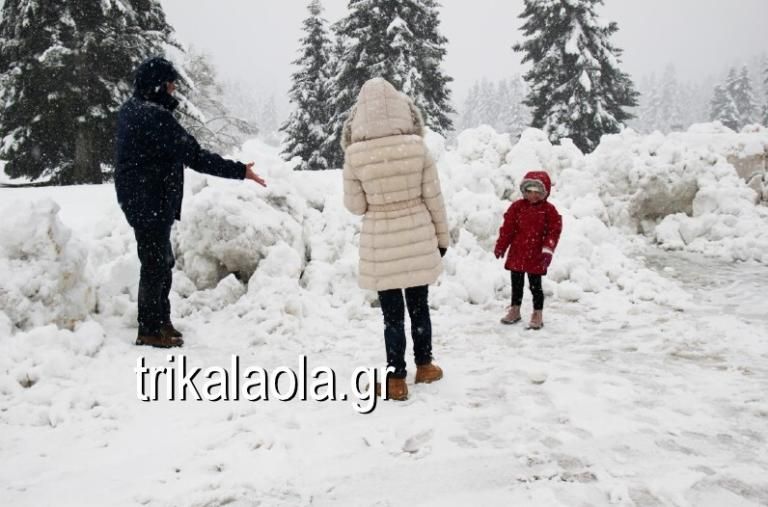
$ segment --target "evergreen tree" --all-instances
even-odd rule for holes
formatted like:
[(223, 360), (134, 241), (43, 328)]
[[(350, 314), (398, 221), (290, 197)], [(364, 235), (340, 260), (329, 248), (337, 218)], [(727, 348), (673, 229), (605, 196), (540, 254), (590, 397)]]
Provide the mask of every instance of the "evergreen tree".
[(659, 89), (659, 85), (655, 74), (651, 74), (643, 79), (640, 84), (640, 98), (636, 116), (629, 124), (642, 133), (649, 133), (658, 129), (657, 121), (659, 116), (660, 102)]
[(637, 95), (630, 77), (619, 69), (621, 50), (610, 43), (610, 37), (618, 30), (617, 23), (602, 24), (594, 10), (603, 0), (524, 0), (525, 6), (520, 18), (526, 20), (522, 26), (526, 39), (514, 46), (515, 51), (524, 53), (523, 62), (530, 62), (533, 68), (524, 76), (531, 90), (525, 103), (532, 108), (532, 125), (545, 130), (553, 142), (567, 136), (584, 152), (593, 151), (603, 134), (620, 132), (623, 123), (632, 116), (623, 109), (636, 105)]
[(673, 65), (668, 65), (664, 71), (660, 85), (660, 90), (658, 95), (659, 105), (657, 112), (656, 125), (665, 133), (682, 128), (682, 117), (680, 87), (677, 79), (676, 70)]
[(442, 5), (436, 0), (421, 0), (424, 9), (422, 12), (423, 18), (418, 18), (410, 25), (415, 27), (415, 35), (417, 43), (413, 49), (423, 85), (423, 101), (419, 95), (415, 97), (417, 106), (421, 108), (424, 114), (427, 125), (434, 131), (444, 135), (454, 127), (450, 115), (456, 112), (451, 103), (451, 94), (449, 86), (453, 79), (444, 73), (441, 66), (447, 52), (446, 47), (448, 39), (440, 33), (440, 24), (439, 9)]
[(765, 102), (763, 110), (763, 125), (768, 127), (768, 57), (764, 61), (764, 70), (763, 68), (764, 79)]
[(485, 125), (494, 126), (498, 105), (496, 102), (496, 89), (492, 83), (487, 78), (483, 77), (480, 83), (479, 87), (478, 104), (476, 113), (478, 122), (478, 125)]
[[(443, 74), (440, 65), (446, 52), (444, 46), (447, 40), (439, 34), (438, 2), (431, 0), (349, 0), (349, 14), (335, 25), (334, 30), (338, 39), (342, 39), (344, 52), (339, 61), (338, 73), (333, 77), (333, 108), (332, 129), (328, 142), (333, 146), (338, 146), (343, 124), (360, 89), (367, 80), (374, 77), (383, 77), (414, 100), (415, 104), (423, 111), (426, 125), (438, 133), (444, 134), (453, 126), (449, 114), (453, 112), (449, 103), (450, 93), (447, 86), (451, 79)], [(339, 147), (337, 159), (342, 159)]]
[(279, 145), (279, 138), (278, 131), (279, 127), (278, 114), (274, 96), (273, 94), (261, 104), (259, 122), (260, 132), (260, 136), (267, 144), (274, 145)]
[(508, 111), (507, 109), (510, 103), (510, 89), (507, 80), (503, 79), (497, 83), (495, 96), (493, 102), (495, 108), (492, 126), (498, 132), (508, 132), (507, 127), (507, 119)]
[(714, 89), (713, 97), (711, 103), (710, 121), (719, 121), (725, 126), (733, 130), (738, 130), (739, 126), (739, 114), (734, 102), (727, 88), (723, 86), (717, 85)]
[(227, 150), (240, 146), (242, 142), (250, 136), (255, 136), (258, 131), (254, 126), (246, 120), (234, 116), (229, 108), (223, 103), (221, 98), (224, 94), (224, 89), (217, 79), (215, 69), (208, 56), (191, 49), (187, 52), (187, 60), (184, 65), (184, 69), (191, 83), (185, 83), (182, 88), (184, 99), (182, 106), (182, 122), (188, 130), (204, 147), (213, 151)]
[(465, 100), (460, 121), (460, 128), (463, 130), (476, 127), (479, 123), (477, 113), (479, 105), (479, 82), (476, 81), (470, 89)]
[(526, 93), (524, 82), (520, 76), (515, 76), (508, 80), (503, 78), (496, 86), (486, 78), (475, 82), (467, 95), (462, 111), (460, 122), (460, 129), (475, 128), (482, 124), (491, 125), (498, 133), (508, 133), (514, 139), (518, 138), (522, 132), (530, 123), (530, 113), (524, 102)]
[(342, 82), (338, 78), (346, 64), (344, 59), (347, 49), (347, 39), (340, 31), (341, 24), (337, 23), (333, 28), (335, 35), (335, 41), (329, 55), (328, 67), (329, 71), (328, 91), (329, 99), (326, 105), (327, 109), (326, 113), (329, 119), (325, 132), (325, 140), (321, 148), (321, 152), (325, 155), (329, 168), (340, 168), (343, 164), (343, 153), (340, 146), (341, 133), (347, 116), (346, 112), (353, 106), (356, 97), (352, 90), (344, 87)]
[(308, 8), (311, 15), (304, 21), (303, 28), (306, 35), (301, 41), (301, 56), (293, 63), (300, 68), (292, 76), (293, 84), (289, 93), (290, 101), (295, 105), (295, 110), (280, 130), (288, 135), (281, 154), (288, 160), (298, 156), (301, 162), (297, 169), (308, 170), (320, 170), (329, 168), (329, 159), (323, 151), (328, 148), (323, 145), (326, 138), (326, 129), (329, 121), (328, 106), (329, 94), (328, 73), (328, 65), (330, 46), (326, 22), (322, 17), (322, 7), (319, 0), (311, 0)]
[(687, 82), (679, 86), (680, 108), (682, 115), (682, 126), (687, 129), (690, 125), (708, 121), (709, 110), (709, 89), (703, 87), (701, 83), (697, 82)]
[(745, 65), (738, 74), (734, 68), (729, 73), (727, 83), (727, 88), (738, 113), (738, 127), (740, 128), (757, 122), (758, 113), (758, 109), (747, 67)]
[(50, 177), (57, 183), (101, 182), (104, 178), (103, 166), (113, 164), (113, 135), (117, 109), (132, 91), (132, 72), (145, 57), (161, 54), (171, 41), (171, 31), (158, 0), (104, 0), (97, 2), (74, 0), (47, 1), (41, 0), (4, 0), (0, 22), (0, 96), (3, 104), (0, 114), (1, 158), (7, 161), (6, 171), (10, 176), (31, 178)]
[(525, 81), (518, 75), (515, 76), (509, 80), (509, 97), (508, 102), (504, 108), (505, 113), (504, 126), (503, 130), (509, 133), (513, 139), (519, 138), (523, 131), (530, 125), (531, 119), (530, 111), (524, 103), (526, 94)]

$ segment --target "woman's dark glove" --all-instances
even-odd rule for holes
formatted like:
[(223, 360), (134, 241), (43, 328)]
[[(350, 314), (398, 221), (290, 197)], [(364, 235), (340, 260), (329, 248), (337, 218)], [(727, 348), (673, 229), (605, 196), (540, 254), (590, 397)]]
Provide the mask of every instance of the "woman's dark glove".
[(439, 252), (441, 257), (444, 257), (447, 251), (447, 248), (438, 247)]

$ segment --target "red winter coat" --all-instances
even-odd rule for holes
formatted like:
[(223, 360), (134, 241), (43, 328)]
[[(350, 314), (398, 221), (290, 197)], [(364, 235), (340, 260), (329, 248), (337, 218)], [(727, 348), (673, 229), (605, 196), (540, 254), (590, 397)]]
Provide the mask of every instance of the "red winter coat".
[[(509, 249), (505, 266), (507, 270), (540, 275), (546, 274), (551, 255), (556, 247), (562, 230), (562, 219), (555, 206), (548, 202), (546, 198), (533, 205), (524, 198), (513, 202), (504, 215), (504, 221), (499, 231), (499, 235), (495, 250), (502, 253)], [(526, 173), (522, 186), (526, 180), (538, 180), (544, 185), (548, 197), (551, 187), (550, 178), (546, 172), (540, 171)]]

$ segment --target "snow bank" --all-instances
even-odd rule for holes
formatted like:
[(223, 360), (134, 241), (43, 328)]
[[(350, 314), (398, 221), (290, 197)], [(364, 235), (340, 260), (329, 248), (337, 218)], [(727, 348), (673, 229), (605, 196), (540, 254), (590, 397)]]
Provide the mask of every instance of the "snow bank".
[(735, 156), (738, 160), (768, 151), (768, 130), (738, 134), (725, 132), (715, 124), (693, 125), (690, 132), (641, 136), (630, 130), (618, 135), (605, 136), (596, 150), (586, 158), (586, 168), (599, 190), (600, 197), (608, 213), (608, 223), (644, 233), (666, 249), (683, 249), (732, 260), (754, 260), (768, 263), (768, 210), (763, 206), (755, 206), (760, 197), (739, 174), (732, 163)]
[[(513, 148), (488, 126), (460, 133), (457, 149), (444, 155), (440, 162), (444, 191), (454, 238), (460, 238), (454, 247), (459, 259), (446, 256), (446, 275), (435, 293), (438, 302), (456, 298), (463, 303), (484, 304), (500, 299), (507, 299), (509, 294), (509, 280), (501, 262), (493, 258), (492, 251), (504, 212), (512, 200), (519, 198), (518, 185), (527, 171), (546, 169), (554, 182), (550, 199), (564, 217), (563, 233), (549, 274), (544, 280), (544, 289), (547, 296), (566, 301), (582, 301), (597, 307), (613, 308), (616, 296), (629, 304), (647, 300), (683, 309), (690, 301), (680, 290), (628, 256), (629, 245), (617, 231), (608, 228), (608, 210), (599, 196), (600, 188), (597, 177), (588, 170), (586, 157), (569, 141), (554, 147), (541, 130), (527, 129)], [(442, 287), (448, 287), (453, 294), (449, 297), (441, 294)]]
[[(445, 272), (432, 291), (432, 305), (465, 312), (465, 304), (503, 306), (509, 297), (509, 275), (491, 253), (505, 208), (519, 196), (518, 183), (528, 170), (547, 169), (553, 180), (551, 200), (564, 216), (564, 232), (544, 287), (547, 296), (563, 302), (579, 301), (601, 311), (616, 311), (647, 302), (683, 308), (689, 303), (685, 293), (634, 258), (637, 231), (643, 233), (666, 248), (691, 250), (732, 259), (768, 261), (768, 218), (764, 207), (755, 205), (755, 195), (719, 150), (752, 152), (766, 144), (766, 131), (739, 134), (718, 132), (716, 126), (696, 126), (686, 134), (640, 136), (631, 131), (605, 137), (595, 153), (585, 156), (568, 140), (554, 147), (543, 132), (529, 128), (516, 144), (486, 126), (460, 133), (456, 150), (447, 150), (443, 138), (430, 132), (425, 140), (440, 168), (453, 245), (444, 260)], [(269, 183), (267, 190), (247, 182), (229, 181), (188, 173), (183, 218), (174, 229), (173, 241), (177, 256), (172, 303), (176, 314), (213, 316), (216, 310), (231, 305), (244, 319), (253, 308), (289, 323), (307, 316), (334, 315), (346, 321), (360, 317), (362, 307), (375, 303), (375, 294), (357, 289), (357, 247), (361, 219), (343, 209), (340, 171), (293, 172), (274, 149), (257, 141), (246, 143), (236, 157), (254, 161)], [(52, 190), (34, 190), (42, 198), (10, 203), (2, 212), (8, 218), (2, 226), (0, 268), (5, 274), (0, 286), (0, 334), (52, 323), (68, 327), (92, 314), (120, 318), (125, 325), (135, 325), (138, 266), (133, 235), (113, 201), (111, 187), (73, 187), (67, 191), (111, 194), (97, 205), (106, 207), (99, 221), (76, 223), (76, 239), (58, 218), (58, 206), (45, 196)]]
[(94, 293), (86, 274), (87, 249), (58, 218), (59, 206), (49, 198), (34, 202), (11, 203), (0, 209), (0, 216), (5, 217), (0, 226), (0, 305), (5, 315), (0, 316), (0, 332), (11, 324), (14, 328), (27, 329), (51, 323), (71, 328), (76, 321), (82, 320), (94, 310), (95, 302)]
[(302, 218), (307, 207), (306, 201), (283, 186), (271, 190), (265, 195), (260, 195), (253, 185), (246, 185), (239, 182), (226, 185), (205, 186), (191, 196), (184, 210), (184, 218), (176, 229), (175, 241), (179, 265), (199, 290), (211, 288), (230, 273), (245, 281), (249, 279), (261, 261), (267, 257), (271, 248), (279, 244), (286, 244), (301, 254), (303, 264)]
[[(72, 330), (58, 328), (54, 325), (46, 325), (5, 338), (3, 344), (4, 353), (0, 357), (0, 370), (7, 372), (0, 381), (0, 393), (7, 402), (0, 420), (7, 425), (57, 426), (67, 419), (83, 420), (94, 416), (98, 409), (99, 402), (94, 396), (88, 381), (88, 368), (105, 343), (106, 334), (101, 325), (91, 321), (76, 324)], [(81, 376), (81, 389), (62, 389), (60, 383), (69, 384), (73, 375)]]

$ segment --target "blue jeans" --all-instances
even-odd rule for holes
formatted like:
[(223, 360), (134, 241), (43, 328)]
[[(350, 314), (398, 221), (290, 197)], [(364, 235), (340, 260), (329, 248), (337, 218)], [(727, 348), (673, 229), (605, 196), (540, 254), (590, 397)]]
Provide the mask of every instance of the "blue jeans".
[[(405, 305), (407, 307), (411, 323), (411, 331), (415, 361), (417, 365), (429, 364), (432, 360), (432, 335), (431, 322), (428, 303), (428, 285), (409, 288), (379, 291), (378, 294), (384, 319), (385, 329), (384, 333), (387, 359), (387, 364), (395, 369), (391, 376), (397, 378), (406, 378), (405, 350), (406, 346), (405, 327)], [(405, 304), (403, 297), (405, 291)]]

